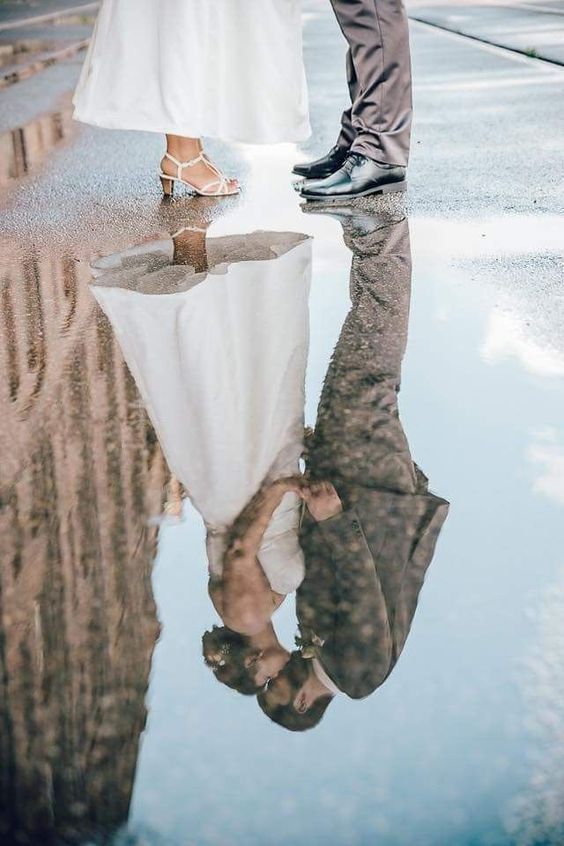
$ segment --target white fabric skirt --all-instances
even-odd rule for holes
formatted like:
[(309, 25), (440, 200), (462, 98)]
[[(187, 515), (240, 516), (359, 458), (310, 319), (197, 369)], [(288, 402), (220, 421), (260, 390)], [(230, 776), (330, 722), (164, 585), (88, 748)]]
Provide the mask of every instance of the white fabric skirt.
[(193, 137), (208, 136), (248, 143), (301, 142), (310, 135), (306, 84), (302, 50), (301, 19), (301, 0), (130, 0), (104, 0), (101, 8), (74, 99), (74, 119), (106, 128), (142, 130)]

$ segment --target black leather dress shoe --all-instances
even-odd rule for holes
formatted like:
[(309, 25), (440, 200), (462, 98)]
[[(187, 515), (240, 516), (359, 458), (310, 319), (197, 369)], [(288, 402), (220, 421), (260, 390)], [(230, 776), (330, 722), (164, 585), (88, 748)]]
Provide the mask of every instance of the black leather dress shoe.
[(342, 166), (349, 154), (349, 148), (343, 147), (335, 146), (324, 156), (317, 160), (308, 163), (298, 164), (294, 166), (293, 173), (308, 179), (323, 179), (332, 174)]
[(342, 167), (327, 178), (319, 180), (308, 180), (301, 184), (298, 189), (302, 197), (308, 200), (338, 199), (362, 197), (372, 194), (381, 194), (402, 191), (406, 191), (406, 169), (402, 166), (379, 163), (359, 153), (350, 153)]

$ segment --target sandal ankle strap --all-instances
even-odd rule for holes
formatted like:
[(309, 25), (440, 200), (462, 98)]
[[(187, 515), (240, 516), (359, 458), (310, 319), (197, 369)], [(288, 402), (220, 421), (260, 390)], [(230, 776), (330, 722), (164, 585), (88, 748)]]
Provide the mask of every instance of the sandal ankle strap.
[(203, 228), (195, 226), (186, 225), (182, 227), (177, 231), (171, 235), (171, 238), (174, 239), (185, 232), (189, 231), (190, 232), (205, 234), (207, 230)]
[(205, 161), (208, 163), (203, 152), (203, 151), (196, 157), (193, 159), (185, 161), (180, 161), (173, 156), (167, 151), (164, 155), (164, 157), (172, 162), (177, 168), (177, 178), (181, 180), (181, 172), (183, 168), (188, 167), (192, 167), (201, 161)]

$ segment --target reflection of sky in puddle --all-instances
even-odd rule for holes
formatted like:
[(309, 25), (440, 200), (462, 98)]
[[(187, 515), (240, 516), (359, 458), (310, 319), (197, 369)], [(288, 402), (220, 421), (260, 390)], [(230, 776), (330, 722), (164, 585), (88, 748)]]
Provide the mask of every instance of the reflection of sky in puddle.
[[(519, 335), (508, 335), (514, 347), (502, 345), (503, 335), (495, 321), (498, 292), (481, 273), (472, 284), (460, 285), (477, 253), (483, 255), (479, 231), (496, 231), (496, 256), (501, 242), (513, 246), (503, 230), (433, 222), (431, 240), (428, 220), (411, 220), (414, 263), (412, 314), (400, 406), (414, 457), (431, 476), (433, 487), (453, 503), (407, 649), (388, 683), (365, 702), (338, 701), (313, 733), (291, 737), (266, 721), (254, 703), (214, 683), (200, 656), (200, 636), (214, 619), (205, 593), (203, 535), (197, 516), (189, 512), (183, 524), (163, 528), (154, 585), (165, 628), (153, 668), (149, 724), (139, 761), (131, 821), (133, 832), (157, 831), (173, 842), (281, 843), (286, 842), (363, 843), (371, 839), (400, 844), (509, 843), (519, 829), (532, 791), (528, 785), (530, 737), (526, 719), (535, 721), (545, 704), (523, 699), (543, 665), (537, 638), (547, 638), (546, 625), (539, 631), (539, 608), (543, 607), (546, 586), (556, 581), (561, 563), (556, 551), (562, 493), (554, 459), (560, 460), (563, 419), (560, 372), (540, 338), (515, 348)], [(349, 256), (334, 220), (299, 218), (282, 204), (279, 225), (314, 233), (314, 269), (311, 301), (312, 342), (308, 373), (306, 422), (314, 421), (317, 397), (333, 345), (348, 307)], [(281, 638), (291, 648), (296, 625), (289, 603), (276, 616)], [(252, 227), (254, 211), (246, 221), (244, 206), (240, 214), (218, 221), (213, 232)], [(531, 252), (555, 248), (550, 226)], [(533, 648), (538, 650), (532, 667), (526, 662)], [(463, 254), (464, 272), (454, 266)]]
[[(558, 545), (563, 497), (562, 339), (530, 308), (535, 289), (549, 292), (551, 326), (558, 325), (559, 295), (547, 262), (561, 250), (556, 221), (506, 217), (477, 224), (415, 218), (410, 221), (414, 261), (412, 313), (400, 404), (413, 455), (452, 506), (406, 650), (389, 681), (365, 702), (336, 701), (317, 730), (297, 737), (270, 725), (253, 701), (216, 683), (201, 658), (201, 635), (216, 618), (208, 599), (203, 526), (189, 506), (183, 522), (164, 522), (153, 582), (164, 632), (155, 653), (149, 697), (149, 723), (139, 755), (130, 826), (148, 842), (195, 843), (367, 843), (381, 838), (388, 844), (510, 843), (522, 826), (531, 801), (547, 809), (562, 774), (556, 754), (539, 759), (539, 753), (558, 731), (557, 699), (564, 677), (559, 660), (562, 564)], [(310, 302), (311, 341), (307, 377), (306, 423), (315, 422), (317, 400), (330, 356), (348, 308), (349, 257), (339, 225), (328, 217), (301, 214), (286, 174), (296, 150), (284, 147), (257, 157), (241, 204), (213, 222), (209, 237), (269, 228), (313, 235), (313, 281)], [(292, 602), (287, 602), (275, 618), (282, 642), (291, 647), (296, 627)], [(181, 202), (168, 210), (171, 232), (190, 221)], [(518, 279), (523, 268), (545, 268), (532, 289)], [(530, 760), (535, 774), (547, 775), (546, 785), (530, 787)], [(276, 205), (264, 205), (265, 186), (276, 185)], [(80, 268), (81, 312), (86, 288), (84, 263)], [(544, 735), (538, 726), (547, 714), (550, 724)], [(42, 254), (38, 268), (49, 268), (49, 256)], [(69, 263), (59, 273), (73, 279)], [(164, 228), (162, 220), (150, 237)]]

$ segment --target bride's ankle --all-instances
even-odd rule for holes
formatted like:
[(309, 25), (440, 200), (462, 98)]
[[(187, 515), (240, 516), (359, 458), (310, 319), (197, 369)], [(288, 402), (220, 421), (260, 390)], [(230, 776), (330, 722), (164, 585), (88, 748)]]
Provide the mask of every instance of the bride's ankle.
[(195, 158), (201, 153), (202, 149), (201, 139), (197, 138), (187, 138), (179, 136), (167, 136), (167, 153), (179, 161), (189, 161)]

